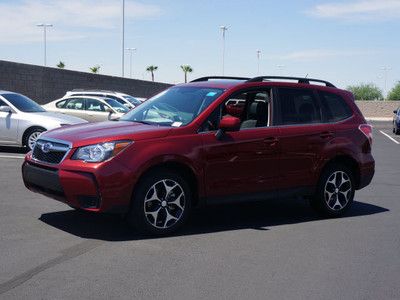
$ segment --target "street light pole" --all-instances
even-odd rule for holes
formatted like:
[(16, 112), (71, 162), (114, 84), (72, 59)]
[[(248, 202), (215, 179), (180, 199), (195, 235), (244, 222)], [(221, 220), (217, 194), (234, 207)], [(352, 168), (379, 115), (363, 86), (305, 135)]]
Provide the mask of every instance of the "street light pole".
[(53, 27), (53, 25), (51, 24), (46, 24), (43, 23), (35, 25), (38, 27), (43, 27), (44, 44), (44, 66), (47, 66), (47, 44), (46, 39), (47, 39), (46, 35), (46, 31), (47, 27)]
[(256, 50), (257, 56), (257, 75), (259, 75), (260, 65), (261, 50)]
[(385, 89), (384, 91), (386, 99), (387, 97), (387, 80), (388, 70), (389, 72), (392, 68), (389, 66), (384, 66), (380, 68), (384, 71), (384, 89)]
[(121, 64), (122, 62), (121, 68), (122, 66), (122, 77), (124, 77), (124, 59), (125, 45), (124, 47), (125, 41), (125, 0), (122, 0), (122, 58), (121, 56), (122, 61)]
[(224, 66), (225, 62), (224, 64), (225, 58), (225, 33), (228, 29), (228, 27), (226, 26), (220, 26), (220, 28), (222, 31), (222, 75), (224, 75)]
[(126, 48), (125, 50), (130, 52), (130, 78), (132, 79), (133, 74), (132, 67), (132, 60), (133, 52), (137, 50), (137, 48)]

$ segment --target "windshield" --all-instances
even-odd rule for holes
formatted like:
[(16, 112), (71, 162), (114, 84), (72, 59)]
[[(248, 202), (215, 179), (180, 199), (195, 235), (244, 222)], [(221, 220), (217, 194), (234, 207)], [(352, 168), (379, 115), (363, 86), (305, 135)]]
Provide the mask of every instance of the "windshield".
[(46, 112), (46, 110), (44, 109), (34, 101), (23, 95), (15, 93), (7, 93), (1, 95), (6, 99), (21, 112)]
[(114, 110), (120, 113), (124, 113), (128, 112), (129, 109), (117, 101), (113, 99), (105, 98), (106, 103), (110, 105)]
[(180, 127), (188, 124), (193, 120), (217, 98), (223, 93), (224, 89), (194, 87), (173, 87), (159, 94), (148, 100), (122, 117), (120, 120), (146, 123), (167, 126)]
[(142, 102), (139, 100), (131, 96), (123, 96), (123, 98), (127, 100), (132, 104), (135, 106), (137, 106), (141, 104)]

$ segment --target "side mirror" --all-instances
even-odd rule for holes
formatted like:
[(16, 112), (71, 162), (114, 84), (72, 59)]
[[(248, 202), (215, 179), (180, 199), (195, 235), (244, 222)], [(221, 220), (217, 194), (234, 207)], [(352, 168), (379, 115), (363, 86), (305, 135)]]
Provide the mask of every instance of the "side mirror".
[(113, 110), (109, 107), (105, 107), (105, 111), (111, 113), (113, 113)]
[(230, 116), (226, 116), (222, 118), (219, 125), (219, 128), (215, 135), (218, 140), (221, 140), (223, 137), (225, 132), (230, 131), (238, 131), (240, 128), (240, 119), (236, 117)]
[(11, 108), (12, 107), (6, 106), (0, 106), (0, 112), (12, 113), (13, 112)]
[(399, 111), (395, 110), (393, 112), (394, 114), (398, 114), (396, 113)]
[(224, 131), (238, 131), (240, 128), (240, 119), (236, 117), (230, 116), (226, 116), (222, 118), (219, 125), (219, 129), (220, 129)]

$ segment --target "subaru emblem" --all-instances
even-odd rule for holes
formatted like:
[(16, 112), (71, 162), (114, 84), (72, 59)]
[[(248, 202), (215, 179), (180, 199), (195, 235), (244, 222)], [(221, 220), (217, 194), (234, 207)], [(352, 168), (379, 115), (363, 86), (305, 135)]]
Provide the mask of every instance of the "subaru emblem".
[(41, 150), (45, 153), (46, 153), (50, 152), (53, 146), (52, 143), (47, 142), (45, 143), (41, 146)]

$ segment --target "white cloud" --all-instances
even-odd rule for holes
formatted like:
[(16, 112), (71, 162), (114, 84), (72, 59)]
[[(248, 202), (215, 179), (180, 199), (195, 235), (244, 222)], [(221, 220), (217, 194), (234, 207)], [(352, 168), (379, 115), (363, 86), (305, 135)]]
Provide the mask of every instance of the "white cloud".
[(331, 58), (342, 57), (348, 57), (366, 55), (372, 55), (378, 52), (375, 50), (339, 50), (317, 49), (309, 49), (311, 50), (306, 50), (293, 52), (284, 54), (274, 55), (270, 56), (270, 58), (280, 60), (303, 61), (313, 61)]
[(361, 21), (364, 20), (372, 20), (385, 21), (389, 19), (400, 18), (400, 0), (360, 0), (358, 1), (334, 2), (317, 5), (313, 7), (309, 13), (314, 16), (322, 18), (326, 18)]
[[(53, 23), (57, 34), (49, 35), (49, 40), (64, 40), (80, 38), (84, 37), (85, 33), (92, 31), (93, 28), (110, 29), (119, 27), (121, 23), (121, 13), (122, 9), (120, 0), (27, 0), (20, 2), (13, 1), (6, 3), (0, 3), (0, 10), (1, 14), (0, 23), (0, 43), (23, 43), (37, 41), (41, 40), (40, 31), (34, 26), (38, 23)], [(156, 17), (161, 14), (161, 10), (159, 6), (150, 4), (144, 4), (133, 1), (126, 1), (125, 15), (127, 21), (139, 19)]]

